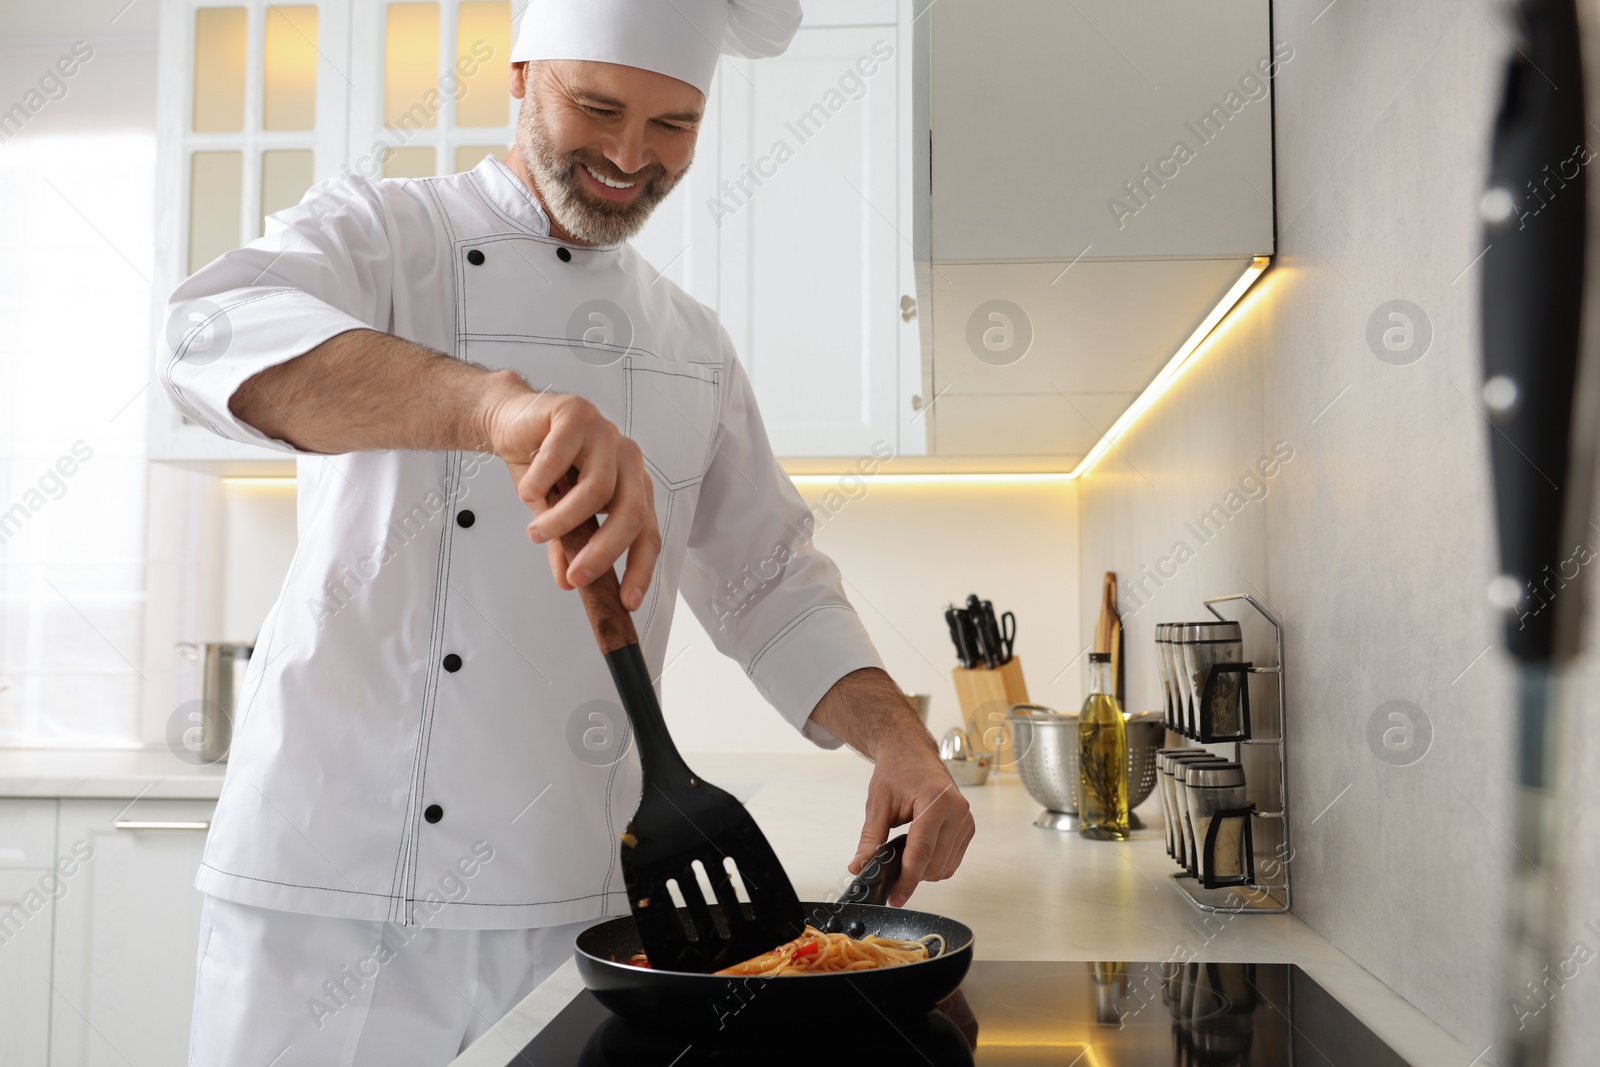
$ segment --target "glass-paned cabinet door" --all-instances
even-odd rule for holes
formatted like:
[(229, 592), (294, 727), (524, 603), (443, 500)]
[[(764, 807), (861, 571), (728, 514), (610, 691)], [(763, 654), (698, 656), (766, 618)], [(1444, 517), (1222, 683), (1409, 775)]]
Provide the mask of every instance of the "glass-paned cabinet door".
[(488, 154), (503, 154), (513, 138), (514, 104), (508, 85), (513, 13), (510, 0), (354, 0), (352, 14), (351, 115), (348, 152), (352, 170), (370, 177), (407, 178), (434, 176), (472, 169)]
[(163, 264), (167, 282), (180, 279), (221, 254), (262, 234), (268, 215), (298, 202), (312, 183), (337, 172), (344, 164), (349, 21), (347, 2), (282, 4), (253, 0), (225, 3), (167, 0), (162, 11), (160, 125), (164, 191), (173, 210), (166, 216), (176, 228), (173, 255)]
[[(156, 274), (151, 288), (158, 322), (168, 294), (180, 281), (217, 257), (262, 235), (272, 214), (299, 202), (312, 184), (338, 173), (346, 164), (350, 1), (275, 3), (264, 0), (162, 0), (159, 36)], [(271, 452), (219, 439), (180, 416), (155, 388), (150, 391), (148, 455), (153, 459), (180, 462), (262, 458)]]

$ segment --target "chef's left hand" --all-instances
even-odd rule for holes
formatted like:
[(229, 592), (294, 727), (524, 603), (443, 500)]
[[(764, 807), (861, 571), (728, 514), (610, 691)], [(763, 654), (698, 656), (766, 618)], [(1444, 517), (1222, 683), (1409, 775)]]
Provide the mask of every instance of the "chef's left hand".
[(880, 742), (874, 754), (875, 767), (867, 790), (866, 815), (857, 853), (849, 865), (850, 872), (857, 875), (897, 826), (909, 823), (900, 875), (889, 891), (889, 905), (899, 907), (907, 901), (920, 882), (945, 880), (955, 873), (974, 834), (976, 825), (968, 804), (939, 758), (936, 749), (913, 738)]
[(814, 710), (810, 719), (875, 762), (868, 788), (865, 820), (857, 851), (847, 869), (857, 875), (896, 827), (910, 823), (899, 878), (890, 888), (889, 904), (901, 907), (920, 882), (949, 878), (960, 864), (976, 828), (969, 806), (942, 763), (933, 739), (888, 674), (873, 667), (849, 673), (834, 684)]

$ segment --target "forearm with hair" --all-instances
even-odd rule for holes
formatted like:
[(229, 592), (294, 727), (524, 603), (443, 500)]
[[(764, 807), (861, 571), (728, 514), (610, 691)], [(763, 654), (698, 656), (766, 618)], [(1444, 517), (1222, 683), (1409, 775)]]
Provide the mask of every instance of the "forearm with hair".
[(862, 668), (840, 678), (823, 697), (811, 714), (811, 720), (874, 761), (886, 746), (921, 746), (937, 754), (937, 745), (888, 673), (876, 668)]
[(521, 393), (532, 397), (533, 391), (512, 371), (493, 372), (374, 329), (343, 332), (301, 355), (252, 376), (237, 389), (228, 404), (234, 415), (268, 436), (285, 441), (301, 451), (330, 454), (371, 450), (488, 450), (486, 419), (492, 403)]

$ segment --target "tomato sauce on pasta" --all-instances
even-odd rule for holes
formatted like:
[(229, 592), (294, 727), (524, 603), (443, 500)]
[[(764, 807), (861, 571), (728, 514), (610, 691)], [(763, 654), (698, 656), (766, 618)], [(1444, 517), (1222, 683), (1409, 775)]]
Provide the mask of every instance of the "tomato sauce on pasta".
[[(793, 975), (858, 971), (918, 962), (930, 958), (930, 946), (937, 943), (942, 951), (945, 938), (935, 933), (910, 941), (870, 935), (856, 940), (845, 933), (825, 933), (808, 924), (801, 936), (766, 953), (716, 972), (720, 975), (770, 978)], [(642, 951), (633, 955), (628, 961), (631, 965), (649, 967), (648, 959)]]

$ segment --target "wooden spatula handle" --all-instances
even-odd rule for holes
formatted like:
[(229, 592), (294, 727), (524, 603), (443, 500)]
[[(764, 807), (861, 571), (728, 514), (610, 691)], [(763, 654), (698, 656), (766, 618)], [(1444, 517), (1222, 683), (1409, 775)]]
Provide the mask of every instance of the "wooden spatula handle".
[[(621, 600), (620, 582), (613, 568), (607, 569), (578, 591), (602, 654), (609, 654), (623, 647), (638, 644), (638, 637), (629, 612)], [(561, 537), (561, 543), (569, 564), (599, 530), (599, 521), (591, 517)], [(558, 480), (547, 495), (547, 505), (555, 505), (577, 480), (578, 472), (574, 469)]]

